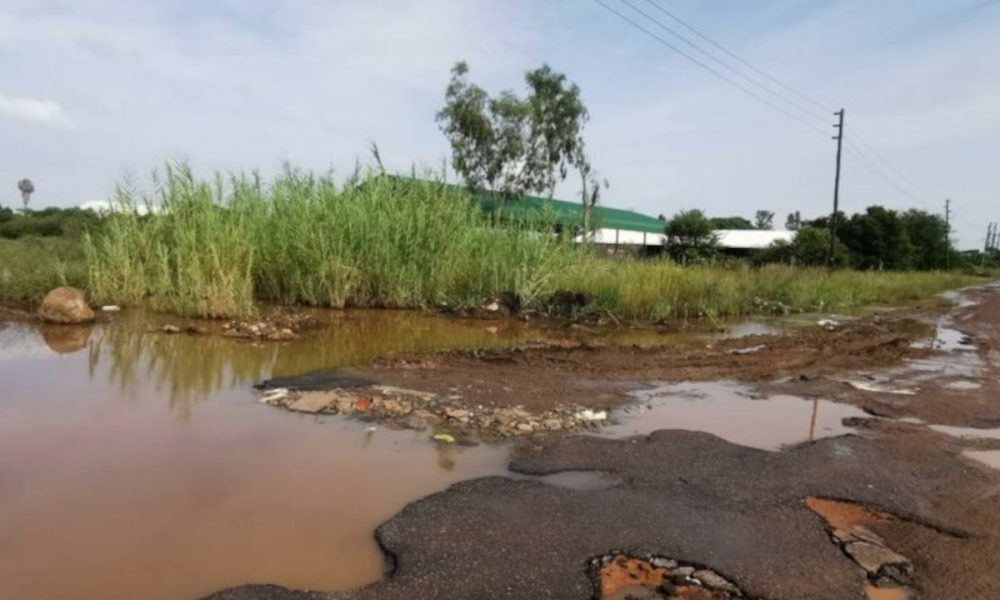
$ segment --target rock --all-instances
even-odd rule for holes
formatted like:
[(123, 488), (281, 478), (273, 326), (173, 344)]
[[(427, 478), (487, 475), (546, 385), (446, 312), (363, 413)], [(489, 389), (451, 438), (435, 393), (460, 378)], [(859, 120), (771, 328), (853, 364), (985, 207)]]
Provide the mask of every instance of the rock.
[(60, 287), (49, 292), (44, 299), (39, 310), (39, 316), (46, 321), (62, 324), (76, 324), (92, 322), (96, 316), (87, 304), (84, 292), (78, 289), (70, 287)]
[(290, 391), (286, 388), (273, 388), (266, 391), (261, 398), (261, 402), (271, 404), (279, 404), (283, 400), (290, 396)]
[(119, 312), (121, 309), (121, 307), (117, 305), (105, 305), (101, 307), (101, 310), (105, 312)]
[(668, 569), (674, 569), (678, 566), (677, 562), (671, 559), (660, 557), (655, 557), (650, 560), (650, 562), (654, 567)]
[(446, 408), (444, 412), (450, 418), (458, 420), (462, 420), (464, 419), (467, 421), (470, 414), (470, 411), (463, 409)]
[(562, 429), (562, 422), (558, 419), (545, 419), (542, 423), (545, 429), (556, 431)]
[(343, 414), (352, 414), (354, 407), (354, 403), (353, 399), (349, 397), (345, 397), (341, 396), (336, 398), (334, 405), (338, 413)]
[(168, 324), (162, 327), (162, 332), (168, 334), (177, 334), (181, 332), (181, 329), (177, 326)]
[(354, 406), (355, 410), (363, 412), (369, 410), (372, 404), (372, 399), (364, 397), (365, 398), (359, 398), (354, 402)]
[(333, 399), (330, 394), (321, 392), (304, 392), (293, 402), (288, 407), (290, 410), (314, 414), (320, 412), (330, 406)]
[(883, 567), (894, 566), (905, 566), (908, 571), (910, 563), (908, 559), (883, 546), (862, 541), (847, 544), (844, 548), (846, 553), (860, 566), (871, 575), (877, 575)]
[(576, 418), (583, 421), (602, 421), (607, 419), (608, 415), (606, 411), (595, 411), (588, 409), (575, 413)]
[(741, 594), (740, 590), (733, 584), (713, 571), (705, 569), (695, 571), (691, 576), (700, 581), (704, 586), (709, 588), (727, 592), (733, 594)]
[(520, 423), (516, 425), (516, 430), (520, 433), (533, 433), (534, 429), (531, 424), (525, 423)]
[(692, 575), (695, 571), (694, 567), (684, 566), (675, 568), (669, 571), (668, 575), (672, 581), (684, 581), (688, 577)]

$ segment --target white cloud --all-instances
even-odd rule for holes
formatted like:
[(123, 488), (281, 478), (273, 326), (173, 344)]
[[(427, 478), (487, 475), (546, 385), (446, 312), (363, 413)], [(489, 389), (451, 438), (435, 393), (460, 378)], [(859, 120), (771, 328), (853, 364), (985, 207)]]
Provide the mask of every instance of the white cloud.
[(27, 98), (10, 97), (0, 93), (0, 116), (43, 123), (42, 124), (66, 127), (72, 127), (73, 123), (57, 102), (47, 99), (43, 100)]

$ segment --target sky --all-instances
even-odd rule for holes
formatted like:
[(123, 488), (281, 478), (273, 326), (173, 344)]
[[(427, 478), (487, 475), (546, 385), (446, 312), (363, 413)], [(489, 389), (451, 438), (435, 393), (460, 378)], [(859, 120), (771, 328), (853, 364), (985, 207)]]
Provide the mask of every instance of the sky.
[[(793, 119), (681, 56), (592, 0), (367, 0), (172, 0), (4, 0), (0, 5), (0, 205), (19, 205), (18, 179), (29, 176), (37, 187), (31, 206), (70, 206), (110, 197), (116, 183), (128, 175), (141, 182), (166, 160), (185, 159), (203, 175), (218, 170), (276, 172), (285, 161), (304, 168), (349, 174), (357, 160), (370, 163), (369, 146), (376, 141), (390, 170), (438, 169), (450, 159), (448, 146), (435, 121), (453, 62), (467, 60), (471, 79), (491, 92), (524, 90), (523, 73), (546, 62), (578, 84), (591, 116), (584, 134), (593, 165), (609, 183), (603, 203), (656, 215), (699, 207), (714, 216), (752, 216), (757, 209), (774, 210), (779, 227), (791, 210), (813, 218), (831, 210), (836, 146), (833, 110), (847, 110), (840, 206), (851, 213), (872, 204), (943, 212), (945, 197), (953, 200), (955, 238), (961, 247), (980, 247), (989, 221), (1000, 221), (1000, 50), (1000, 0), (927, 0), (626, 0), (730, 64), (811, 112), (809, 116), (691, 48), (619, 0), (602, 1), (755, 94), (799, 116)], [(764, 80), (653, 8), (654, 1), (732, 52), (819, 105)], [(575, 178), (559, 186), (556, 196), (576, 198), (580, 188)]]

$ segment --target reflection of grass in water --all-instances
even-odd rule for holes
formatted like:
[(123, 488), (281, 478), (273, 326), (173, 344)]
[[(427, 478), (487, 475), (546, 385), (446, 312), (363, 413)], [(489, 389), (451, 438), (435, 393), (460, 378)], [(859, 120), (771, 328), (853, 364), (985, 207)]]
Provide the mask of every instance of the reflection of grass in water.
[[(323, 312), (323, 318), (332, 321), (319, 331), (292, 343), (256, 343), (210, 335), (165, 334), (155, 330), (168, 321), (164, 317), (125, 312), (116, 323), (97, 328), (90, 347), (91, 376), (104, 361), (108, 375), (124, 396), (132, 396), (151, 386), (167, 398), (171, 409), (183, 417), (189, 416), (193, 404), (223, 390), (249, 387), (254, 383), (272, 375), (294, 375), (310, 371), (362, 364), (387, 353), (425, 350), (473, 348), (507, 345), (538, 336), (542, 333), (512, 322), (481, 323), (401, 311), (361, 311), (342, 313)], [(487, 326), (500, 328), (496, 335), (487, 332)]]

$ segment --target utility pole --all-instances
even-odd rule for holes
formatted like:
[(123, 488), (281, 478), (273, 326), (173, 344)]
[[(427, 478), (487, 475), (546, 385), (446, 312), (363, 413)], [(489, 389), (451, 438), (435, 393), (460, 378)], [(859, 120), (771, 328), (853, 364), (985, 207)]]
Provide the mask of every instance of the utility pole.
[(844, 132), (843, 128), (845, 111), (842, 107), (841, 110), (833, 114), (839, 117), (838, 123), (833, 125), (838, 131), (837, 135), (831, 138), (837, 140), (836, 168), (834, 194), (833, 211), (830, 224), (830, 246), (828, 260), (830, 268), (834, 266), (835, 249), (837, 229), (837, 223), (839, 207), (839, 187), (841, 167), (842, 144)]
[(945, 242), (946, 240), (945, 253), (945, 267), (947, 271), (950, 267), (950, 232), (951, 234), (950, 225), (950, 220), (951, 212), (950, 205), (952, 201), (946, 198), (945, 203), (946, 235)]

